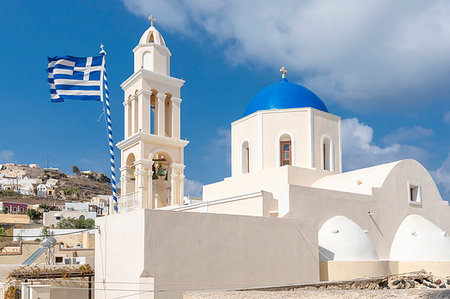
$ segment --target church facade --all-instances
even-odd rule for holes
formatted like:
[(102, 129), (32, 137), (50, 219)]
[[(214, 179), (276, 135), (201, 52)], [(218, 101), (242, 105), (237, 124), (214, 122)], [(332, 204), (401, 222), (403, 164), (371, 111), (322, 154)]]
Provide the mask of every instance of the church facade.
[(450, 270), (450, 206), (442, 198), (429, 172), (416, 160), (404, 160), (348, 172), (342, 172), (340, 117), (329, 112), (324, 102), (309, 89), (288, 81), (284, 66), (280, 81), (263, 89), (250, 101), (241, 118), (231, 124), (231, 161), (232, 175), (220, 182), (204, 186), (202, 202), (183, 206), (184, 186), (184, 148), (189, 142), (180, 138), (181, 87), (185, 81), (170, 76), (170, 53), (162, 36), (153, 25), (143, 35), (134, 50), (134, 73), (120, 86), (124, 89), (125, 137), (117, 146), (121, 151), (121, 175), (122, 193), (118, 203), (119, 213), (95, 220), (100, 228), (96, 238), (96, 294), (100, 299), (129, 294), (133, 298), (181, 298), (184, 290), (223, 289), (283, 285), (331, 279), (352, 278), (424, 269), (440, 273)]

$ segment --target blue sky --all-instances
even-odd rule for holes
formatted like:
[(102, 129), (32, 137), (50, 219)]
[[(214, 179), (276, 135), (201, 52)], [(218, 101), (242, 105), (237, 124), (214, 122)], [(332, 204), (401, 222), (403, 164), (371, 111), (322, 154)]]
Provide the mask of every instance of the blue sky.
[[(0, 10), (2, 73), (0, 84), (0, 162), (37, 163), (45, 166), (48, 154), (52, 165), (70, 173), (71, 165), (108, 173), (107, 143), (103, 118), (98, 121), (101, 114), (101, 103), (68, 102), (60, 104), (49, 104), (49, 88), (46, 81), (46, 57), (60, 55), (91, 56), (98, 54), (100, 42), (106, 48), (115, 143), (123, 139), (123, 93), (119, 86), (133, 71), (133, 49), (149, 25), (146, 16), (151, 13), (157, 18), (156, 24), (172, 53), (171, 74), (186, 81), (182, 91), (182, 137), (191, 141), (185, 151), (186, 176), (188, 180), (187, 193), (194, 196), (202, 185), (220, 180), (230, 175), (229, 154), (229, 130), (231, 122), (241, 117), (248, 102), (262, 88), (279, 80), (282, 64), (288, 69), (288, 79), (306, 86), (318, 94), (326, 104), (330, 112), (343, 118), (343, 137), (344, 169), (349, 170), (405, 158), (415, 158), (431, 171), (445, 199), (450, 200), (450, 25), (450, 5), (442, 0), (431, 4), (420, 1), (374, 1), (365, 2), (345, 0), (337, 4), (333, 1), (239, 1), (215, 2), (162, 0), (148, 1), (1, 1)], [(120, 161), (120, 153), (116, 149), (116, 160)]]

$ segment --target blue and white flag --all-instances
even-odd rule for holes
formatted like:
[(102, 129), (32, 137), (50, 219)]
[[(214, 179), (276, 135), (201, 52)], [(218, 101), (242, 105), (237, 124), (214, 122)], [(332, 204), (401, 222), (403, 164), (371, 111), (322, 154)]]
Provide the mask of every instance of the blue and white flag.
[(48, 57), (48, 79), (51, 89), (51, 102), (64, 102), (64, 100), (101, 101), (101, 86), (102, 82), (101, 77), (101, 73), (103, 65), (103, 55), (90, 57), (57, 56), (52, 58)]

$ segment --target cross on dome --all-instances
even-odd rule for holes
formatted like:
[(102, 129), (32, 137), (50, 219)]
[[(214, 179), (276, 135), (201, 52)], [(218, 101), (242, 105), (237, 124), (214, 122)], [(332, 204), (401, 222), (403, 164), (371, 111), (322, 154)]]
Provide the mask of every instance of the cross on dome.
[(280, 69), (280, 71), (282, 74), (282, 78), (285, 78), (285, 76), (287, 72), (287, 71), (284, 66)]
[(156, 22), (156, 18), (152, 17), (154, 16), (152, 15), (147, 18), (150, 20), (151, 24), (152, 27), (153, 25), (153, 23)]

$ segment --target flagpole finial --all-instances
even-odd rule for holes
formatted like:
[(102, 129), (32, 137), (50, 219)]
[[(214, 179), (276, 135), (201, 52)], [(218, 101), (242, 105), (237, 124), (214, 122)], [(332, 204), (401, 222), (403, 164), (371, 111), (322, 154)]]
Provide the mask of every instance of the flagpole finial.
[(106, 51), (104, 50), (104, 46), (102, 43), (100, 46), (101, 49), (100, 54), (105, 55), (106, 55)]
[(156, 23), (156, 18), (152, 17), (154, 16), (152, 15), (147, 18), (150, 20), (151, 24), (152, 27), (155, 21)]

